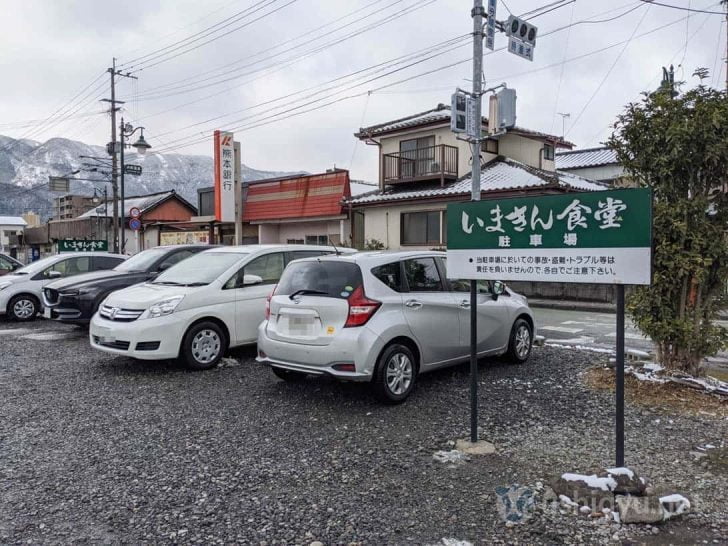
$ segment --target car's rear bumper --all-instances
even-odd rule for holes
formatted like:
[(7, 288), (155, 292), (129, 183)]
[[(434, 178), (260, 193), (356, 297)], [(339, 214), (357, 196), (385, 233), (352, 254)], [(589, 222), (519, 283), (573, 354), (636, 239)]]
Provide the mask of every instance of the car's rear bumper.
[(127, 356), (144, 360), (158, 360), (175, 358), (178, 356), (182, 337), (185, 330), (185, 323), (173, 314), (163, 317), (125, 322), (111, 321), (100, 317), (97, 312), (91, 320), (89, 330), (89, 338), (91, 346), (96, 349), (108, 353)]
[[(266, 321), (259, 326), (257, 362), (272, 366), (315, 375), (328, 375), (340, 379), (356, 381), (369, 381), (373, 376), (377, 358), (383, 345), (381, 338), (364, 326), (356, 328), (343, 329), (328, 345), (309, 345), (271, 339), (266, 332)], [(354, 364), (355, 371), (343, 371), (334, 367), (343, 364)]]

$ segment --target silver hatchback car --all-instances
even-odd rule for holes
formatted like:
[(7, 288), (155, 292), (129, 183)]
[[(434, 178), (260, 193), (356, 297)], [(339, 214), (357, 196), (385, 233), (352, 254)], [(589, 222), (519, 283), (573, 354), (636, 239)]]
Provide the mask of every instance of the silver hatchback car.
[[(372, 252), (297, 260), (288, 265), (268, 302), (265, 319), (258, 329), (258, 361), (270, 365), (277, 376), (288, 381), (297, 381), (308, 375), (329, 375), (339, 379), (371, 382), (376, 395), (386, 403), (401, 403), (413, 390), (418, 374), (465, 361), (469, 357), (470, 323), (469, 281), (447, 279), (444, 252)], [(534, 319), (526, 299), (499, 282), (479, 281), (478, 300), (478, 355), (483, 356), (506, 354), (511, 361), (523, 362), (530, 357), (534, 335)]]

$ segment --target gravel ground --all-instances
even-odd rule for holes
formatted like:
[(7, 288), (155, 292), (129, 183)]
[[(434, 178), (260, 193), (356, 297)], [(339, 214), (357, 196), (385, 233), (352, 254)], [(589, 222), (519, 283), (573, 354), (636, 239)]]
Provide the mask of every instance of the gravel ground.
[(481, 364), (480, 400), (482, 436), (495, 443), (498, 453), (451, 465), (433, 461), (432, 453), (467, 435), (469, 404), (467, 365), (423, 376), (411, 400), (399, 407), (378, 406), (365, 386), (315, 379), (289, 386), (255, 363), (252, 349), (236, 350), (224, 366), (208, 372), (190, 373), (171, 362), (145, 363), (98, 353), (89, 348), (84, 332), (72, 327), (37, 320), (28, 327), (0, 321), (0, 543), (151, 543), (350, 544), (442, 544), (443, 537), (481, 544), (627, 543), (631, 540), (652, 544), (722, 543), (728, 535), (728, 476), (723, 468), (706, 466), (689, 453), (695, 446), (707, 443), (719, 445), (728, 437), (728, 422), (707, 416), (693, 417), (659, 414), (629, 405), (627, 411), (627, 463), (660, 487), (681, 492), (692, 499), (695, 510), (687, 517), (652, 528), (609, 524), (561, 512), (541, 503), (530, 521), (508, 529), (497, 514), (495, 488), (501, 485), (546, 483), (564, 471), (583, 471), (613, 463), (613, 399), (606, 393), (587, 390), (578, 379), (583, 369), (602, 358), (597, 355), (548, 347), (536, 349), (529, 363), (517, 367), (490, 360)]

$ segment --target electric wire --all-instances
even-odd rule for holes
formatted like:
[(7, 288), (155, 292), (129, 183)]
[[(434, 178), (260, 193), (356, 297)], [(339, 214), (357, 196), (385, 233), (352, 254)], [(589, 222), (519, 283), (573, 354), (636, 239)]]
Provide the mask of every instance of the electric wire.
[(616, 66), (637, 32), (649, 11), (649, 5), (648, 9), (643, 12), (642, 16), (634, 28), (629, 38), (624, 45), (600, 82), (590, 97), (579, 112), (574, 122), (569, 127), (564, 136), (568, 135), (578, 123), (586, 110), (601, 89)]
[(655, 5), (663, 7), (675, 9), (692, 12), (698, 13), (702, 13), (720, 15), (725, 16), (724, 12), (711, 11), (702, 9), (684, 8), (686, 7), (672, 5), (659, 2), (652, 0), (639, 0), (647, 4)]

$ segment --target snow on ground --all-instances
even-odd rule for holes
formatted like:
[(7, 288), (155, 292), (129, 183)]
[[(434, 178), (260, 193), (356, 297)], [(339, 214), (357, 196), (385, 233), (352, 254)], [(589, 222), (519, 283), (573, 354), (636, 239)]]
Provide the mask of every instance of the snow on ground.
[(617, 483), (611, 476), (603, 477), (599, 477), (595, 474), (590, 475), (586, 475), (571, 473), (565, 473), (560, 477), (567, 481), (581, 481), (587, 484), (588, 487), (600, 489), (604, 491), (613, 491), (615, 487), (616, 489)]

